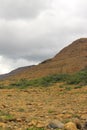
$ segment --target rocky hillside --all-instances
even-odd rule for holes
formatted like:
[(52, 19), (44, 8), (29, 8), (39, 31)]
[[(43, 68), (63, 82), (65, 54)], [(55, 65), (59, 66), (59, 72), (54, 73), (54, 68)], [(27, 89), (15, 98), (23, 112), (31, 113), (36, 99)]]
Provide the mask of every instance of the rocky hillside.
[[(87, 38), (82, 38), (80, 39), (79, 39), (75, 41), (68, 46), (61, 50), (56, 56), (51, 59), (49, 59), (45, 61), (44, 61), (38, 65), (30, 67), (26, 67), (23, 69), (18, 69), (21, 71), (16, 71), (16, 74), (14, 69), (13, 73), (14, 72), (13, 74), (12, 72), (8, 74), (3, 76), (4, 78), (6, 77), (12, 79), (10, 78), (15, 79), (19, 79), (24, 78), (33, 79), (46, 76), (51, 74), (62, 73), (72, 73), (77, 72), (81, 70), (86, 68), (87, 66)], [(1, 75), (0, 77), (2, 77)]]

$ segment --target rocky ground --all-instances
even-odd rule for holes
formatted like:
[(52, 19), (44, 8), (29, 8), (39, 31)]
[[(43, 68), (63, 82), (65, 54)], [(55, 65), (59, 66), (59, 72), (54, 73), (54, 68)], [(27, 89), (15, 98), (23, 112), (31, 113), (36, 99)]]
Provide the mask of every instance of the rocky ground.
[[(87, 87), (81, 87), (70, 89), (67, 87), (65, 87), (61, 84), (56, 84), (55, 86), (43, 88), (39, 87), (37, 88), (33, 87), (25, 89), (0, 89), (0, 126), (1, 130), (32, 130), (29, 128), (33, 128), (31, 129), (34, 130), (33, 127), (42, 130), (44, 130), (40, 128), (49, 129), (54, 128), (55, 122), (58, 122), (59, 120), (59, 125), (61, 125), (61, 123), (65, 125), (68, 123), (76, 122), (80, 122), (80, 124), (84, 124), (87, 118)], [(65, 128), (68, 130), (76, 130), (75, 128), (71, 129), (72, 128), (69, 129)]]

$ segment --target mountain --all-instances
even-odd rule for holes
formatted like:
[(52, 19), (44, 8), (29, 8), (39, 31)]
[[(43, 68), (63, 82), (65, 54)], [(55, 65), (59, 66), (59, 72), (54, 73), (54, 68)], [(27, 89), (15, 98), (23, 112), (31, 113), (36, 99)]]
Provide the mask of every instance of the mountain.
[(46, 76), (48, 75), (60, 73), (74, 73), (86, 68), (87, 68), (87, 38), (81, 38), (73, 42), (68, 46), (61, 50), (57, 55), (50, 59), (46, 60), (39, 64), (34, 66), (30, 66), (19, 68), (5, 75), (1, 75), (0, 78), (15, 79), (19, 79), (24, 78), (33, 79)]
[(21, 72), (26, 70), (27, 69), (31, 68), (32, 67), (36, 65), (32, 65), (30, 66), (26, 66), (18, 68), (14, 70), (9, 73), (0, 75), (0, 79), (8, 78), (9, 76), (13, 76)]

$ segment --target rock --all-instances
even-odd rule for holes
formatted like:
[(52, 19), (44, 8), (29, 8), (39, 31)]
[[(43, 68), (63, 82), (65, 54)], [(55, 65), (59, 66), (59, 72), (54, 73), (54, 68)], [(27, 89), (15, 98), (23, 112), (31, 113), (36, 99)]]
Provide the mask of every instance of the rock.
[(33, 120), (27, 125), (32, 126), (36, 126), (38, 122), (37, 120)]
[(87, 120), (83, 125), (82, 130), (87, 130)]
[(67, 110), (63, 110), (62, 114), (66, 114), (67, 112)]
[(83, 114), (81, 117), (82, 120), (86, 120), (87, 118), (87, 114)]
[(1, 122), (0, 123), (0, 127), (5, 128), (6, 126), (6, 124)]
[(64, 130), (78, 130), (75, 124), (76, 123), (70, 122), (66, 124), (65, 123)]
[(74, 123), (75, 123), (77, 128), (79, 129), (83, 128), (82, 127), (80, 120), (77, 118), (75, 120), (74, 118)]
[(50, 122), (47, 127), (50, 129), (56, 129), (57, 128), (62, 129), (64, 126), (65, 125), (61, 122), (57, 120), (54, 120)]
[(72, 118), (72, 114), (65, 114), (63, 117), (64, 119), (71, 118)]
[(41, 128), (45, 127), (45, 124), (41, 122), (38, 122), (36, 126), (37, 128)]
[(18, 122), (22, 122), (22, 119), (21, 118), (17, 118), (16, 121)]

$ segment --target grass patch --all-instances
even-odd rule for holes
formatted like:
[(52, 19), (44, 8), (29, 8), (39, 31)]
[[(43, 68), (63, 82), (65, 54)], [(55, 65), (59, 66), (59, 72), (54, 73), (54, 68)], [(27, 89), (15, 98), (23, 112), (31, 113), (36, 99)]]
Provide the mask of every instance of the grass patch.
[(18, 111), (19, 112), (24, 112), (25, 110), (23, 108), (19, 108)]
[(84, 87), (82, 86), (75, 86), (74, 89), (78, 89)]
[(68, 75), (66, 74), (57, 74), (55, 75), (51, 75), (41, 78), (33, 80), (22, 79), (14, 83), (12, 83), (9, 85), (9, 89), (10, 88), (16, 87), (22, 89), (29, 87), (47, 87), (53, 85), (54, 83), (61, 82), (65, 82), (68, 77)]
[(54, 110), (49, 109), (48, 112), (49, 114), (54, 113)]
[[(79, 86), (74, 89), (79, 88), (82, 86), (87, 85), (87, 69), (84, 70), (83, 70), (74, 74), (70, 75), (71, 74), (60, 74), (50, 75), (42, 78), (31, 80), (26, 79), (22, 79), (18, 81), (16, 81), (12, 83), (8, 86), (1, 85), (0, 87), (1, 89), (6, 88), (10, 89), (11, 88), (17, 88), (24, 89), (28, 87), (47, 87), (59, 82), (63, 82), (68, 85), (77, 85)], [(67, 87), (66, 87), (67, 90), (71, 89)], [(60, 88), (62, 88), (65, 86), (60, 86)]]
[(79, 84), (81, 86), (87, 85), (87, 70), (86, 69), (81, 71), (80, 71), (72, 75), (70, 75), (66, 82), (68, 83), (66, 84), (75, 84), (75, 85)]
[(3, 111), (0, 111), (0, 119), (3, 120), (9, 120), (14, 119), (13, 115), (10, 114)]
[(73, 89), (69, 86), (67, 86), (66, 85), (65, 90), (69, 91)]
[(12, 95), (10, 94), (6, 95), (9, 97), (12, 97)]

